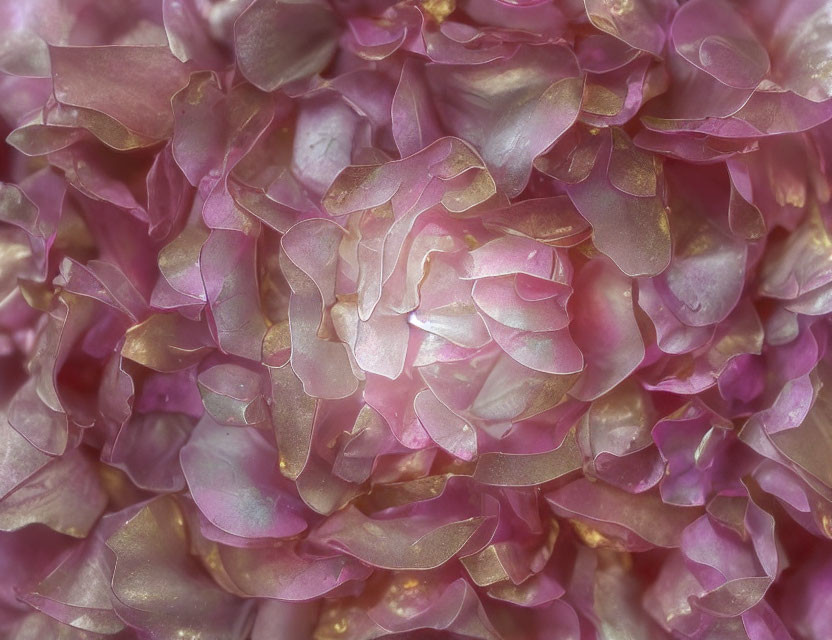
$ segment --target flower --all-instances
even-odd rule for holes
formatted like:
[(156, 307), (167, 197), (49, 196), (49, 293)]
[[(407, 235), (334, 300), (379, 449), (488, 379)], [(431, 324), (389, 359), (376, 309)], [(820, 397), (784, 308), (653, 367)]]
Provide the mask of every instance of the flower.
[(832, 364), (828, 350), (832, 293), (832, 3), (818, 0), (526, 0), (0, 0), (0, 122), (4, 137), (0, 171), (0, 636), (12, 638), (367, 640), (388, 637), (500, 640), (576, 640), (580, 638), (818, 640), (828, 635), (832, 568)]

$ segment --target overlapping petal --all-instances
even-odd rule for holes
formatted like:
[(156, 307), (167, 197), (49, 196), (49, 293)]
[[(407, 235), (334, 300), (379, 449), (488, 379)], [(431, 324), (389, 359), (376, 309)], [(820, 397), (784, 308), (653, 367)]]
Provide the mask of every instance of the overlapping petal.
[(566, 0), (71, 0), (0, 1), (0, 261), (0, 636), (19, 640), (171, 638), (340, 640), (474, 638), (485, 640), (819, 640), (828, 634), (832, 511), (829, 320), (832, 309), (832, 110), (830, 6), (828, 0)]

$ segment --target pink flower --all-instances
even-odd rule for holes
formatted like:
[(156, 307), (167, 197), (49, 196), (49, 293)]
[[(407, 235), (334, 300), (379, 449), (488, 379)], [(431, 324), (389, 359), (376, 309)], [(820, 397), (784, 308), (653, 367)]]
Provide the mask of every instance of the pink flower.
[(0, 636), (11, 638), (271, 639), (467, 638), (484, 640), (681, 639), (819, 640), (829, 634), (832, 573), (832, 365), (827, 349), (832, 311), (832, 128), (832, 4), (821, 0), (491, 0), (0, 0), (0, 123), (5, 138), (0, 167)]

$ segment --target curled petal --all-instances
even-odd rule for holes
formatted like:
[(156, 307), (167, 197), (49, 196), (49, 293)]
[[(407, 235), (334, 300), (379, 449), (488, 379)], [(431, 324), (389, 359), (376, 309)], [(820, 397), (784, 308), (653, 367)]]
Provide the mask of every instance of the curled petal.
[(73, 293), (98, 300), (114, 308), (129, 317), (135, 323), (147, 315), (147, 305), (142, 296), (125, 274), (115, 265), (108, 262), (94, 260), (82, 265), (66, 257), (61, 263), (59, 276), (55, 278), (54, 283)]
[(720, 472), (718, 464), (719, 457), (725, 453), (731, 425), (699, 403), (693, 402), (685, 405), (657, 422), (652, 431), (657, 447), (666, 463), (665, 474), (660, 483), (660, 492), (665, 503), (687, 506), (704, 504)]
[(436, 111), (429, 94), (423, 72), (419, 66), (411, 59), (405, 61), (392, 104), (392, 123), (394, 139), (402, 157), (413, 155), (441, 137), (441, 132)]
[(297, 551), (293, 543), (276, 543), (272, 546), (252, 548), (219, 546), (218, 551), (219, 558), (226, 573), (240, 591), (248, 597), (269, 598), (289, 602), (297, 602), (317, 599), (351, 580), (363, 580), (371, 573), (371, 569), (349, 556), (333, 555), (318, 557), (307, 557)]
[(509, 421), (518, 421), (541, 413), (557, 405), (564, 400), (566, 393), (575, 382), (577, 375), (559, 375), (547, 374), (527, 368), (508, 356), (503, 354), (497, 358), (495, 363), (481, 383), (471, 404), (471, 414), (483, 419), (496, 422)]
[(797, 298), (822, 287), (832, 281), (832, 269), (830, 261), (832, 254), (832, 239), (816, 209), (801, 225), (782, 242), (774, 245), (764, 259), (760, 283), (760, 292), (765, 296), (787, 300)]
[(384, 418), (393, 434), (404, 446), (414, 449), (420, 449), (429, 445), (431, 438), (416, 415), (413, 402), (417, 393), (421, 390), (421, 385), (416, 381), (411, 380), (406, 376), (401, 376), (394, 381), (383, 377), (370, 375), (364, 390), (364, 400)]
[(357, 330), (354, 348), (356, 362), (364, 371), (394, 379), (398, 377), (404, 369), (410, 333), (406, 316), (400, 315), (388, 315), (380, 311), (375, 311), (366, 322), (359, 322)]
[(569, 394), (582, 399), (592, 399), (610, 390), (632, 372), (641, 362), (645, 354), (645, 348), (634, 312), (631, 281), (605, 259), (596, 259), (586, 264), (577, 275), (574, 285), (576, 293), (572, 301), (574, 312), (571, 332), (586, 361), (586, 368)]
[(305, 394), (302, 383), (289, 364), (280, 367), (270, 368), (271, 391), (271, 415), (277, 443), (280, 453), (280, 469), (288, 478), (296, 479), (305, 466), (310, 454), (313, 428), (319, 407), (319, 401)]
[[(465, 580), (460, 578), (429, 593), (427, 581), (420, 580), (419, 573), (403, 573), (393, 579), (378, 604), (367, 611), (367, 615), (378, 625), (393, 632), (401, 632), (430, 629), (464, 632), (466, 636), (483, 640), (497, 640), (498, 636), (474, 588)], [(408, 589), (403, 585), (411, 585)]]
[(164, 26), (170, 50), (182, 62), (193, 60), (202, 68), (215, 68), (223, 66), (224, 58), (218, 45), (211, 37), (210, 26), (204, 11), (200, 11), (200, 5), (194, 0), (163, 0), (162, 9)]
[(659, 481), (666, 469), (653, 445), (650, 430), (655, 419), (655, 411), (652, 399), (641, 387), (629, 379), (593, 402), (579, 424), (579, 436), (585, 455), (590, 461), (586, 472), (620, 488), (633, 492), (639, 492), (649, 489)]
[(578, 518), (578, 532), (590, 546), (599, 546), (634, 550), (647, 549), (653, 546), (666, 547), (676, 547), (680, 545), (682, 532), (702, 511), (695, 509), (689, 509), (667, 505), (654, 493), (631, 494), (601, 483), (578, 479), (563, 487), (547, 494), (546, 498), (556, 513), (563, 517)]
[(505, 326), (489, 318), (484, 319), (494, 341), (510, 356), (524, 366), (536, 371), (561, 375), (579, 372), (584, 368), (584, 358), (571, 336), (568, 330), (532, 332), (528, 331), (519, 331)]
[(139, 414), (122, 426), (109, 452), (102, 454), (102, 459), (125, 472), (137, 486), (148, 491), (160, 492), (176, 492), (185, 488), (185, 479), (179, 464), (179, 450), (187, 440), (193, 423), (190, 418), (182, 414), (172, 413), (150, 414)]
[(312, 533), (312, 538), (323, 544), (340, 549), (366, 563), (380, 568), (395, 569), (417, 569), (424, 570), (439, 567), (455, 556), (486, 521), (485, 517), (474, 517), (458, 521), (438, 522), (431, 518), (407, 517), (395, 519), (380, 520), (367, 517), (352, 505), (334, 514)]
[(650, 67), (650, 57), (641, 55), (631, 63), (606, 73), (588, 75), (583, 94), (580, 121), (597, 126), (622, 125), (631, 119), (655, 90), (651, 85), (660, 83), (652, 74)]
[[(177, 293), (190, 298), (193, 305), (207, 300), (204, 284), (199, 267), (199, 259), (202, 248), (209, 235), (208, 230), (201, 226), (194, 225), (186, 227), (159, 252), (158, 263), (160, 274), (166, 284)], [(158, 292), (154, 291), (154, 297)]]
[(362, 407), (357, 416), (353, 428), (347, 437), (333, 465), (333, 474), (349, 482), (362, 483), (369, 478), (376, 464), (376, 457), (390, 447), (393, 439), (392, 434), (386, 422), (380, 413), (367, 404)]
[(589, 225), (580, 215), (566, 196), (556, 196), (549, 198), (529, 199), (516, 203), (505, 209), (497, 209), (484, 220), (485, 225), (511, 235), (521, 235), (552, 246), (574, 246), (588, 237)]
[(675, 254), (669, 266), (656, 280), (656, 285), (668, 309), (685, 325), (699, 327), (717, 323), (725, 319), (737, 304), (744, 286), (747, 251), (745, 242), (721, 230), (707, 213), (727, 203), (702, 196), (698, 201), (695, 194), (708, 194), (708, 183), (676, 178), (670, 182), (673, 189), (671, 227)]
[[(598, 249), (610, 257), (622, 271), (630, 276), (659, 274), (669, 263), (671, 251), (671, 241), (665, 208), (659, 197), (636, 197), (612, 187), (608, 169), (613, 148), (612, 136), (604, 136), (594, 167), (585, 181), (568, 186), (568, 194), (581, 214), (593, 226), (593, 242)], [(644, 183), (644, 179), (640, 177), (638, 183)]]
[(746, 21), (730, 4), (721, 0), (696, 0), (684, 5), (677, 13), (672, 24), (671, 33), (676, 50), (690, 62), (729, 86), (740, 88), (755, 88), (769, 70), (769, 58), (766, 50), (756, 37), (753, 31)]
[(179, 632), (195, 635), (208, 633), (236, 639), (243, 638), (248, 609), (243, 603), (217, 586), (189, 552), (183, 512), (172, 497), (154, 499), (132, 517), (107, 540), (107, 545), (116, 555), (112, 586), (116, 600), (114, 606), (119, 617), (130, 625), (144, 629), (154, 638), (175, 638)]
[(662, 52), (665, 39), (665, 30), (674, 7), (670, 0), (632, 0), (628, 2), (606, 2), (602, 0), (584, 0), (586, 11), (593, 25), (635, 48), (660, 56)]
[(638, 284), (638, 303), (641, 308), (650, 318), (653, 323), (656, 333), (657, 345), (663, 352), (671, 354), (678, 354), (690, 352), (704, 345), (713, 335), (713, 327), (691, 327), (681, 322), (667, 307), (663, 298), (657, 290), (657, 284), (655, 279), (641, 278)]
[[(358, 386), (358, 381), (353, 374), (345, 344), (322, 339), (318, 333), (324, 309), (335, 302), (335, 281), (337, 274), (336, 256), (343, 230), (332, 222), (320, 219), (297, 223), (281, 240), (281, 266), (292, 290), (289, 308), (289, 321), (292, 348), (291, 355), (292, 367), (302, 381), (305, 393), (318, 398), (339, 398), (351, 395)], [(316, 262), (315, 256), (321, 256)]]
[[(407, 219), (441, 202), (449, 211), (461, 213), (495, 195), (496, 187), (483, 163), (466, 143), (456, 138), (442, 138), (410, 157), (380, 165), (358, 165), (349, 167), (341, 172), (323, 199), (323, 205), (331, 215), (338, 216), (361, 210), (379, 207), (390, 202), (395, 220)], [(468, 178), (457, 187), (452, 178)]]
[(199, 388), (206, 411), (219, 423), (235, 426), (257, 425), (267, 419), (267, 409), (262, 391), (262, 378), (251, 370), (234, 364), (220, 364), (200, 373), (198, 379)]
[(832, 97), (832, 85), (829, 73), (830, 47), (829, 43), (832, 26), (832, 13), (828, 4), (818, 0), (810, 0), (799, 5), (785, 4), (775, 23), (775, 28), (772, 41), (773, 49), (773, 62), (772, 75), (780, 85), (813, 102), (823, 102)]
[(36, 448), (31, 444), (11, 426), (5, 415), (0, 414), (0, 498), (4, 497), (46, 464), (51, 458)]
[(475, 480), (484, 484), (499, 486), (534, 486), (552, 481), (579, 470), (581, 466), (581, 454), (575, 439), (574, 431), (570, 431), (558, 448), (548, 452), (532, 454), (484, 453), (479, 457), (473, 476)]
[(421, 423), (427, 432), (438, 445), (452, 455), (466, 461), (471, 460), (477, 455), (477, 440), (476, 433), (470, 424), (455, 414), (438, 400), (431, 390), (426, 389), (417, 394), (414, 400), (414, 410)]
[(108, 551), (100, 539), (94, 536), (78, 547), (28, 593), (23, 596), (27, 603), (60, 621), (77, 629), (97, 634), (113, 635), (124, 629), (124, 624), (115, 614), (111, 604), (112, 592), (110, 586), (112, 566)]
[(463, 264), (464, 270), (462, 277), (472, 279), (522, 273), (544, 279), (551, 278), (555, 265), (555, 253), (551, 248), (521, 236), (505, 236), (493, 240), (471, 251)]
[(177, 314), (153, 314), (142, 322), (128, 329), (125, 341), (121, 351), (123, 357), (160, 372), (170, 372), (185, 369), (200, 361), (210, 349), (211, 341), (203, 324), (188, 320)]
[(352, 163), (353, 147), (370, 146), (367, 123), (347, 102), (334, 95), (316, 97), (305, 102), (295, 123), (292, 164), (293, 172), (312, 193), (324, 193), (332, 184), (337, 175), (347, 166)]
[(781, 429), (768, 435), (777, 451), (794, 464), (827, 487), (832, 488), (832, 475), (828, 466), (821, 462), (829, 455), (831, 443), (825, 434), (825, 425), (829, 418), (831, 406), (830, 372), (825, 364), (820, 366), (819, 373), (819, 383), (821, 387), (810, 410), (799, 427)]
[(0, 501), (0, 530), (13, 531), (33, 523), (41, 523), (56, 531), (75, 537), (85, 537), (92, 528), (106, 506), (107, 497), (100, 483), (95, 462), (83, 451), (74, 449), (41, 468)]
[(696, 394), (714, 385), (721, 374), (735, 359), (745, 354), (761, 354), (763, 342), (763, 328), (759, 317), (753, 306), (743, 299), (728, 318), (717, 326), (713, 336), (709, 342), (691, 353), (669, 360), (662, 366), (657, 366), (648, 376), (648, 388), (652, 389), (671, 390), (675, 393)]
[(260, 307), (260, 298), (256, 274), (255, 239), (243, 233), (214, 229), (202, 247), (200, 255), (200, 265), (209, 306), (212, 329), (216, 332), (217, 343), (222, 350), (247, 359), (259, 361), (262, 344), (266, 331), (266, 322)]
[(472, 291), (472, 297), (478, 308), (501, 325), (524, 331), (558, 331), (568, 326), (564, 297), (551, 297), (538, 300), (524, 300), (517, 291), (515, 279), (511, 278), (494, 278), (492, 279), (481, 279), (476, 282)]

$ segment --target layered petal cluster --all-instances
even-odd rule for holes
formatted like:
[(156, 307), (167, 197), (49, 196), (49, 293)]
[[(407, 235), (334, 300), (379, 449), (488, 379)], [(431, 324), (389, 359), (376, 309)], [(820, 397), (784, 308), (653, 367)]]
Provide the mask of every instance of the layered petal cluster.
[(0, 0), (0, 476), (0, 636), (14, 640), (376, 640), (826, 640), (832, 632), (832, 162), (832, 2), (826, 0), (150, 0)]

